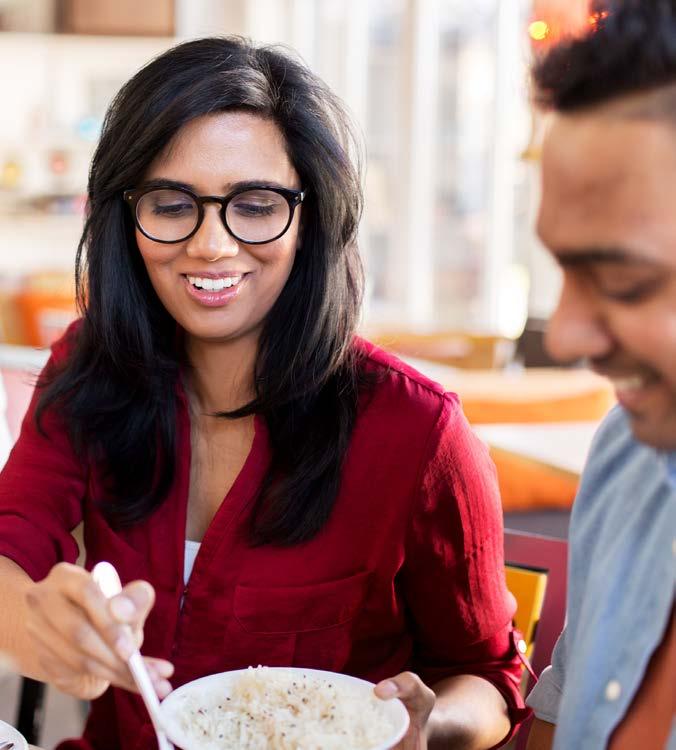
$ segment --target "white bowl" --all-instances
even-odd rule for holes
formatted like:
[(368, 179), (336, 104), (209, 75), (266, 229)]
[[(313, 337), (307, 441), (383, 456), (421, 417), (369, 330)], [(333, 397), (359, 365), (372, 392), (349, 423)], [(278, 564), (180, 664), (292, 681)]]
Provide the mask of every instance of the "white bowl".
[[(200, 746), (178, 724), (176, 718), (180, 713), (182, 704), (188, 697), (209, 695), (217, 691), (219, 695), (227, 696), (236, 680), (248, 671), (247, 669), (225, 672), (204, 677), (185, 684), (172, 692), (161, 702), (161, 709), (166, 719), (168, 737), (176, 745), (184, 750), (200, 750)], [(403, 703), (397, 698), (383, 702), (385, 714), (392, 724), (392, 735), (384, 742), (368, 750), (390, 750), (404, 737), (409, 725), (409, 715)], [(347, 675), (320, 670), (285, 667), (269, 667), (270, 672), (296, 673), (318, 679), (353, 686), (361, 692), (365, 689), (372, 691), (373, 683)]]
[(15, 729), (4, 721), (0, 720), (0, 742), (9, 741), (14, 743), (14, 750), (28, 750), (28, 746), (24, 737)]

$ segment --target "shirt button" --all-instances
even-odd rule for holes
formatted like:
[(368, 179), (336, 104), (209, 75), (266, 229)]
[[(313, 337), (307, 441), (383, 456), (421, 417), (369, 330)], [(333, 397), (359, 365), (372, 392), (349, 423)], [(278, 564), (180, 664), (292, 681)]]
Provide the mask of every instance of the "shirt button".
[(522, 639), (520, 639), (517, 644), (517, 647), (520, 653), (525, 654), (527, 650), (527, 646), (525, 641)]
[(610, 680), (607, 684), (605, 690), (605, 697), (607, 701), (616, 701), (620, 697), (622, 690), (621, 684), (616, 680)]

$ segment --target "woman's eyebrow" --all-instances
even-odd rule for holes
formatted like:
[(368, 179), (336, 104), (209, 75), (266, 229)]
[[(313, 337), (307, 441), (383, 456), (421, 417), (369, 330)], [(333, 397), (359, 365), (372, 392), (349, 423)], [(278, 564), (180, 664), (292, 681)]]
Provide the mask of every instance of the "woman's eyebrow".
[[(253, 188), (280, 188), (285, 189), (289, 187), (275, 181), (261, 179), (259, 180), (245, 180), (223, 185), (223, 195), (234, 190)], [(161, 177), (157, 177), (150, 180), (144, 180), (140, 187), (168, 187), (188, 190), (194, 193), (199, 194), (196, 186), (190, 183)]]
[(227, 191), (237, 190), (243, 188), (257, 187), (278, 188), (284, 189), (289, 187), (278, 182), (262, 179), (258, 180), (253, 180), (239, 181), (226, 186)]
[(196, 192), (194, 185), (185, 182), (169, 179), (158, 177), (160, 178), (154, 178), (150, 180), (144, 180), (139, 187), (165, 187), (183, 189), (188, 190), (192, 192)]

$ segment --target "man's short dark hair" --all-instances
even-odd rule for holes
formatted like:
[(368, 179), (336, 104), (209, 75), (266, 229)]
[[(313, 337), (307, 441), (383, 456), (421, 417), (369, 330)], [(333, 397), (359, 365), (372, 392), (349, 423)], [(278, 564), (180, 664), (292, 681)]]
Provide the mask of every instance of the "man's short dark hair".
[(573, 112), (605, 103), (620, 97), (643, 94), (658, 94), (657, 89), (671, 87), (666, 96), (649, 97), (653, 102), (643, 114), (649, 116), (668, 116), (676, 119), (676, 0), (602, 0), (593, 3), (590, 9), (595, 21), (586, 34), (561, 43), (535, 64), (533, 72), (538, 102), (545, 107), (562, 112)]

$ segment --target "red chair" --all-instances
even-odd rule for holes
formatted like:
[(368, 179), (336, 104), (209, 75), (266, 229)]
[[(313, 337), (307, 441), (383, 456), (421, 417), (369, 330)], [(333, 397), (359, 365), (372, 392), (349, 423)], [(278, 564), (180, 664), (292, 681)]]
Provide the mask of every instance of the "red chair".
[[(507, 566), (542, 572), (546, 574), (546, 583), (543, 601), (533, 638), (533, 648), (531, 658), (532, 669), (538, 677), (551, 662), (552, 650), (563, 628), (565, 620), (567, 583), (567, 558), (568, 546), (566, 540), (506, 529), (504, 534), (505, 560)], [(516, 740), (516, 750), (525, 750), (531, 722), (526, 722), (519, 731)], [(529, 677), (527, 685), (528, 691), (533, 685), (533, 678)]]

